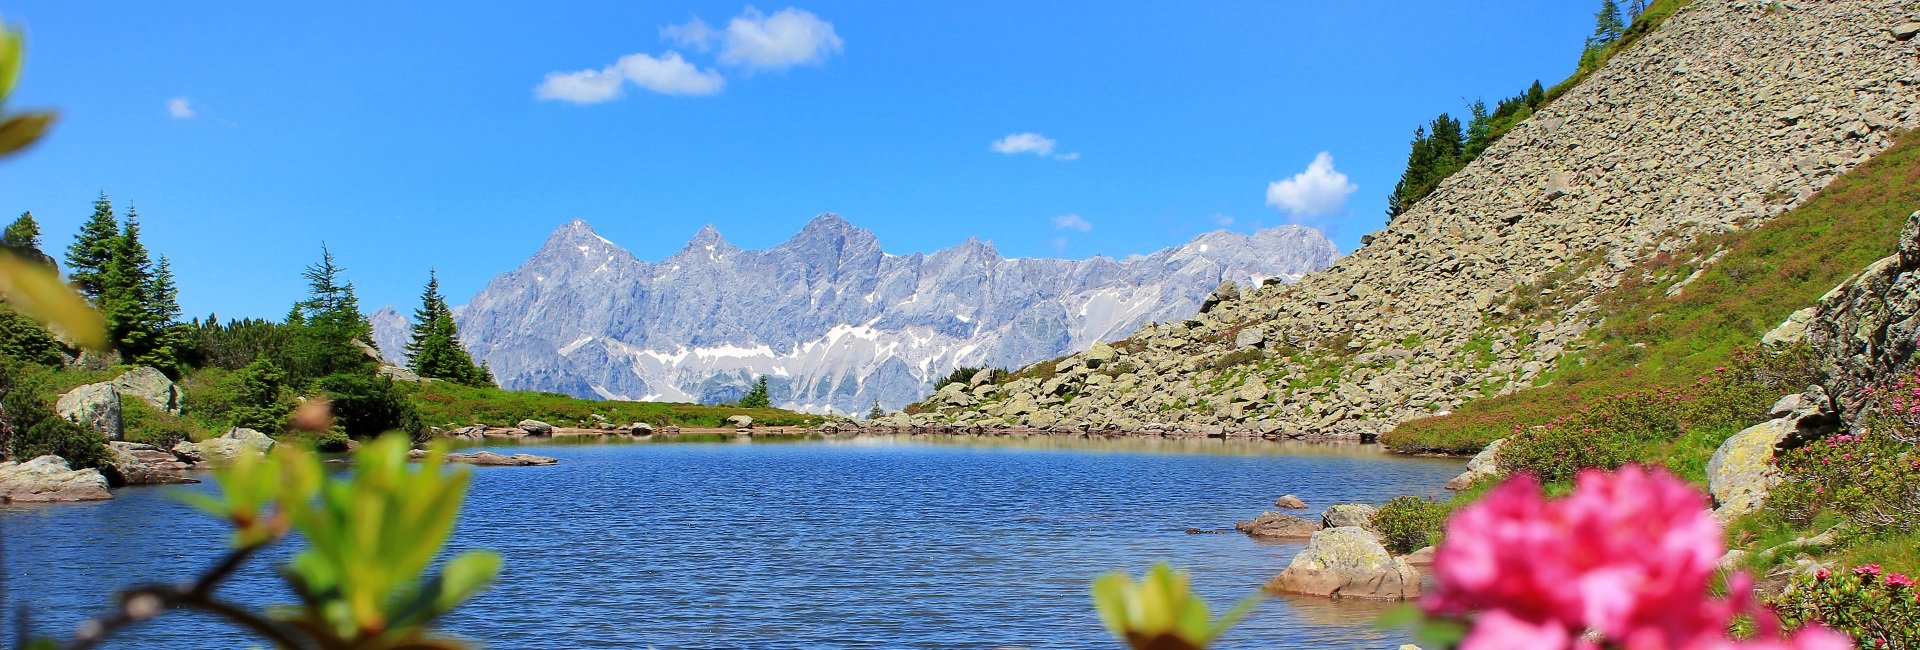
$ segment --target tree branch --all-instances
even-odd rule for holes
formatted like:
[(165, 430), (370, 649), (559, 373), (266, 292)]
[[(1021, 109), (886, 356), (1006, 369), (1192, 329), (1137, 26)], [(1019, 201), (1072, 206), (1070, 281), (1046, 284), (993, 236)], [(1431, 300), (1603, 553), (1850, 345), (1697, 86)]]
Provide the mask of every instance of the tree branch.
[(113, 613), (82, 622), (71, 642), (64, 646), (65, 650), (89, 650), (123, 627), (149, 619), (168, 609), (194, 609), (214, 614), (246, 628), (271, 641), (279, 648), (296, 648), (301, 647), (282, 628), (270, 621), (231, 604), (216, 599), (213, 594), (221, 584), (265, 545), (257, 544), (234, 550), (192, 583), (181, 585), (149, 585), (132, 588), (122, 593), (120, 608)]

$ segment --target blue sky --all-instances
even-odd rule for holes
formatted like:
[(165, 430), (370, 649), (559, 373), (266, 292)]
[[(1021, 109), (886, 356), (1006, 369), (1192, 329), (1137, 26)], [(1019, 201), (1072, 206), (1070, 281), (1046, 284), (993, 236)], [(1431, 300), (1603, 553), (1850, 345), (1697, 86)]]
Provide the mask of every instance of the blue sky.
[(28, 154), (0, 164), (0, 214), (33, 210), (52, 249), (64, 248), (100, 191), (139, 208), (149, 247), (173, 258), (189, 314), (280, 317), (303, 292), (298, 273), (328, 241), (369, 307), (412, 304), (431, 266), (456, 304), (527, 257), (556, 226), (578, 217), (646, 260), (668, 256), (708, 222), (741, 247), (760, 248), (781, 242), (817, 213), (833, 211), (873, 231), (892, 253), (935, 250), (977, 235), (1010, 256), (1120, 256), (1165, 248), (1227, 223), (1236, 231), (1296, 222), (1324, 229), (1345, 252), (1382, 224), (1384, 201), (1403, 165), (1412, 128), (1436, 114), (1516, 93), (1537, 77), (1550, 85), (1571, 72), (1597, 3), (1570, 0), (1457, 2), (973, 2), (944, 4), (811, 1), (801, 5), (721, 3), (170, 3), (31, 0), (0, 5), (0, 17), (28, 31), (28, 63), (12, 107), (57, 107), (64, 117), (49, 138)]

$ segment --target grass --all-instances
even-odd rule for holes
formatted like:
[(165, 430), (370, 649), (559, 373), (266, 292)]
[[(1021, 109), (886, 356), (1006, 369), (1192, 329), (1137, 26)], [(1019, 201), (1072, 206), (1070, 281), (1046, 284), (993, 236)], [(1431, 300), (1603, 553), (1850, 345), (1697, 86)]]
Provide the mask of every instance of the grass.
[[(1501, 396), (1475, 399), (1448, 415), (1408, 421), (1382, 437), (1382, 442), (1397, 451), (1416, 453), (1471, 453), (1520, 426), (1541, 424), (1599, 396), (1647, 386), (1683, 384), (1727, 362), (1735, 346), (1751, 346), (1795, 311), (1812, 305), (1826, 292), (1871, 262), (1893, 253), (1906, 218), (1920, 205), (1920, 133), (1902, 134), (1893, 147), (1839, 178), (1802, 205), (1757, 228), (1705, 236), (1683, 251), (1655, 256), (1613, 288), (1598, 295), (1606, 320), (1587, 334), (1584, 349), (1564, 356), (1547, 374), (1553, 384)], [(1668, 287), (1691, 274), (1698, 262), (1723, 249), (1726, 254), (1676, 297), (1666, 297)], [(1471, 344), (1463, 351), (1470, 366), (1488, 355), (1485, 345)]]
[(415, 389), (412, 397), (429, 426), (465, 426), (473, 424), (511, 426), (523, 419), (535, 419), (559, 426), (594, 427), (599, 423), (590, 416), (597, 414), (616, 425), (638, 422), (660, 425), (708, 427), (723, 426), (727, 417), (744, 414), (753, 418), (757, 426), (813, 426), (825, 421), (821, 416), (771, 408), (744, 408), (677, 403), (586, 400), (559, 394), (464, 386), (445, 382), (427, 382)]

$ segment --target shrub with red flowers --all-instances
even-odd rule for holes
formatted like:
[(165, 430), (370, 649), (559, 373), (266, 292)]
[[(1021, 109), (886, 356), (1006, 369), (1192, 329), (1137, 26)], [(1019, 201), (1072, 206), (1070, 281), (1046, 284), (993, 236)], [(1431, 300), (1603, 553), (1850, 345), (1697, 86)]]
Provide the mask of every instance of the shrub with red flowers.
[[(1728, 598), (1712, 597), (1715, 564), (1724, 550), (1720, 525), (1707, 512), (1707, 501), (1688, 484), (1666, 472), (1627, 465), (1614, 472), (1582, 471), (1568, 497), (1548, 500), (1533, 477), (1520, 474), (1494, 489), (1481, 501), (1454, 514), (1433, 564), (1438, 586), (1420, 604), (1430, 618), (1466, 622), (1460, 649), (1591, 649), (1662, 650), (1764, 648), (1822, 650), (1852, 647), (1844, 636), (1819, 626), (1806, 626), (1790, 636), (1782, 633), (1770, 611), (1751, 600), (1751, 582), (1743, 573), (1729, 578)], [(1750, 619), (1756, 632), (1752, 639), (1734, 640), (1728, 633), (1737, 619)]]
[(1865, 433), (1834, 435), (1777, 455), (1774, 464), (1782, 480), (1769, 494), (1767, 506), (1792, 522), (1805, 525), (1823, 513), (1837, 514), (1861, 529), (1882, 527), (1908, 531), (1920, 527), (1920, 458), (1914, 446), (1896, 439), (1897, 425), (1881, 422)]
[(1675, 389), (1658, 388), (1607, 396), (1587, 409), (1565, 415), (1544, 425), (1517, 429), (1498, 454), (1497, 463), (1503, 473), (1512, 474), (1528, 473), (1548, 483), (1572, 479), (1579, 470), (1590, 468), (1610, 470), (1632, 461), (1638, 446), (1678, 436), (1681, 430), (1679, 412), (1686, 395)]
[(1893, 437), (1909, 444), (1920, 443), (1920, 368), (1876, 392), (1876, 396), (1881, 403), (1879, 427)]
[(1848, 633), (1862, 642), (1862, 648), (1920, 649), (1920, 591), (1916, 591), (1914, 579), (1901, 573), (1883, 571), (1879, 565), (1867, 564), (1836, 572), (1825, 569), (1797, 577), (1788, 585), (1783, 594), (1769, 601), (1779, 613), (1782, 623), (1790, 627), (1816, 623)]

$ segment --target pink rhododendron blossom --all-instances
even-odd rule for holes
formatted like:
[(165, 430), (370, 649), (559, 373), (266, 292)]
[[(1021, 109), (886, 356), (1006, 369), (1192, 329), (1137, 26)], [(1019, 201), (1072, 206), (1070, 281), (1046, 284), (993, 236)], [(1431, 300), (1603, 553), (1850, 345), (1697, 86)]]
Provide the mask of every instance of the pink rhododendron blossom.
[(1871, 577), (1878, 576), (1882, 570), (1879, 564), (1864, 564), (1853, 568), (1852, 571), (1855, 575), (1863, 577)]
[[(1462, 650), (1505, 648), (1585, 648), (1612, 647), (1653, 650), (1764, 648), (1815, 650), (1851, 647), (1843, 635), (1814, 627), (1782, 640), (1770, 612), (1751, 602), (1751, 580), (1742, 573), (1729, 578), (1730, 599), (1710, 599), (1709, 585), (1718, 559), (1724, 550), (1720, 525), (1708, 514), (1706, 500), (1690, 486), (1669, 474), (1630, 465), (1611, 473), (1585, 469), (1577, 476), (1575, 492), (1561, 500), (1545, 500), (1536, 481), (1525, 474), (1509, 480), (1451, 518), (1433, 564), (1439, 587), (1421, 603), (1432, 614), (1455, 616), (1478, 615)], [(1742, 613), (1753, 617), (1764, 634), (1754, 640), (1735, 642), (1725, 636), (1729, 622)]]
[(1909, 588), (1913, 587), (1915, 583), (1910, 577), (1900, 573), (1894, 572), (1888, 573), (1884, 576), (1884, 581), (1887, 585), (1897, 587)]

